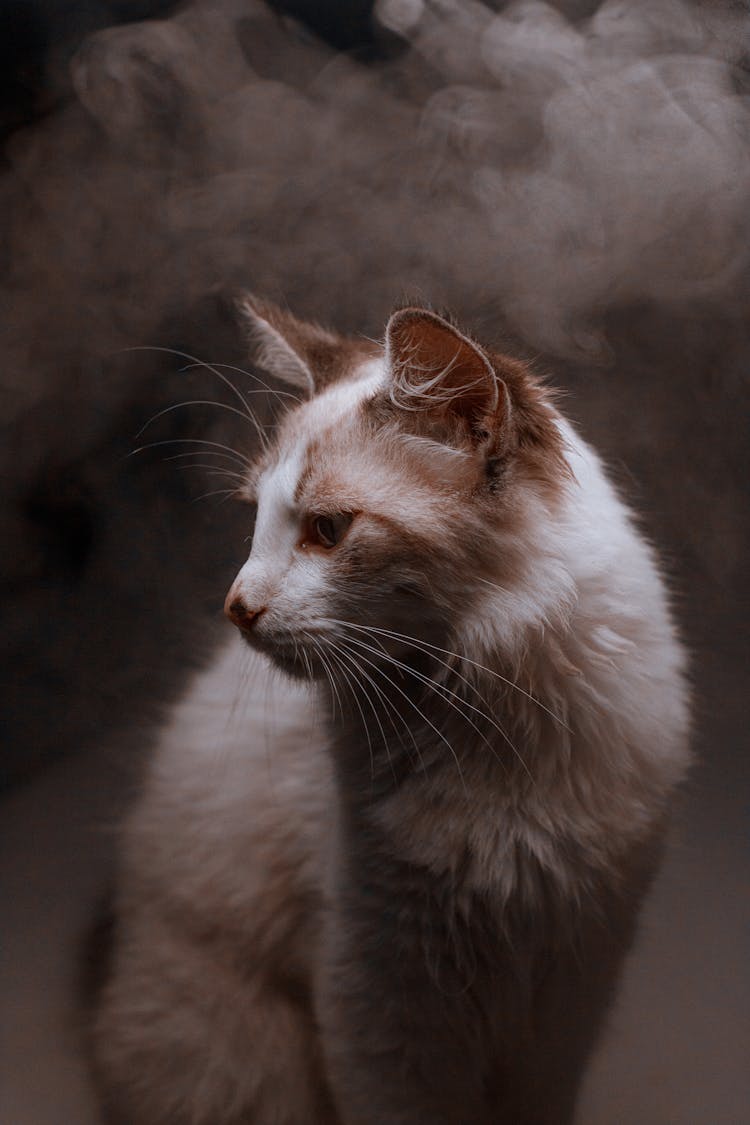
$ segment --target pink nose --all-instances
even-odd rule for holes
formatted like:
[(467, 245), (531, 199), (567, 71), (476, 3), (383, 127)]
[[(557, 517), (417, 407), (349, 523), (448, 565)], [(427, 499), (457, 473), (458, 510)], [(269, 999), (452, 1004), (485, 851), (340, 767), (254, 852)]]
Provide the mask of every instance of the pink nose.
[(230, 591), (225, 601), (224, 610), (225, 614), (240, 630), (249, 631), (264, 611), (265, 607), (254, 609), (248, 608), (242, 598)]

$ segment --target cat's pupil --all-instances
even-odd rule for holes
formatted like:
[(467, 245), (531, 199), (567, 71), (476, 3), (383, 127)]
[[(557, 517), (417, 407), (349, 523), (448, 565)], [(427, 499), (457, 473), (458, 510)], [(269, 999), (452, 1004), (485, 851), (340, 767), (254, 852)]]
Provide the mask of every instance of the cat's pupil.
[(333, 546), (336, 542), (336, 533), (333, 521), (328, 517), (318, 516), (315, 521), (314, 525), (317, 536), (324, 546)]
[(327, 548), (332, 548), (338, 543), (345, 533), (352, 519), (351, 515), (342, 513), (334, 516), (315, 516), (312, 525), (315, 536), (319, 544)]

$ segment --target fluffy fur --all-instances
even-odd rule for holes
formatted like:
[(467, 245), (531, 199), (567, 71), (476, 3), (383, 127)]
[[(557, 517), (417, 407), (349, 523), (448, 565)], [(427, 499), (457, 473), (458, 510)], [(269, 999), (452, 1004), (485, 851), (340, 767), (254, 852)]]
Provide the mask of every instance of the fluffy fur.
[[(344, 340), (249, 298), (242, 303), (252, 338), (269, 370), (313, 395), (289, 411), (243, 490), (258, 506), (252, 550), (227, 597), (227, 609), (257, 654), (242, 685), (235, 643), (195, 685), (172, 719), (124, 833), (111, 970), (98, 998), (93, 1027), (94, 1062), (105, 1104), (116, 1122), (200, 1125), (416, 1125), (560, 1125), (571, 1120), (581, 1073), (609, 1002), (658, 853), (671, 797), (688, 764), (688, 699), (683, 662), (657, 563), (593, 453), (561, 415), (546, 390), (524, 365), (481, 347), (455, 326), (425, 309), (399, 309), (389, 321), (383, 350)], [(273, 665), (287, 673), (272, 683), (263, 670)]]

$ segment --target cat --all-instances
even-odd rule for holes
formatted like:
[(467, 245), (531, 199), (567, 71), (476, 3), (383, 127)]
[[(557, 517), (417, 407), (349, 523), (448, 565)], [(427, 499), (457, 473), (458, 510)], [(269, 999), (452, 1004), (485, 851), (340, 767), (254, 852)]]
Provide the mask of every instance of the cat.
[[(237, 634), (177, 708), (123, 830), (112, 949), (91, 1019), (92, 1059), (108, 1121), (156, 1125), (564, 1125), (573, 1119), (577, 1091), (632, 940), (639, 906), (656, 868), (673, 796), (690, 763), (686, 654), (677, 636), (657, 561), (593, 452), (561, 413), (551, 392), (526, 364), (478, 344), (449, 318), (420, 307), (399, 307), (388, 321), (383, 345), (342, 337), (249, 295), (239, 303), (256, 362), (297, 395), (241, 484), (240, 497), (258, 506), (251, 550), (225, 601)], [(237, 705), (241, 644), (252, 658)]]

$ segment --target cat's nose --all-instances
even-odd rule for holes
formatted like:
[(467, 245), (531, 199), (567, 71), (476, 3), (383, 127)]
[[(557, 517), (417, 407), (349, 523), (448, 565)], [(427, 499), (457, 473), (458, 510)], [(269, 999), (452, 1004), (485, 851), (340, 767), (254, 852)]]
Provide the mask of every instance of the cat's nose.
[(249, 608), (242, 598), (230, 591), (226, 599), (224, 607), (225, 614), (233, 624), (242, 630), (250, 630), (264, 611), (266, 607), (254, 608)]

